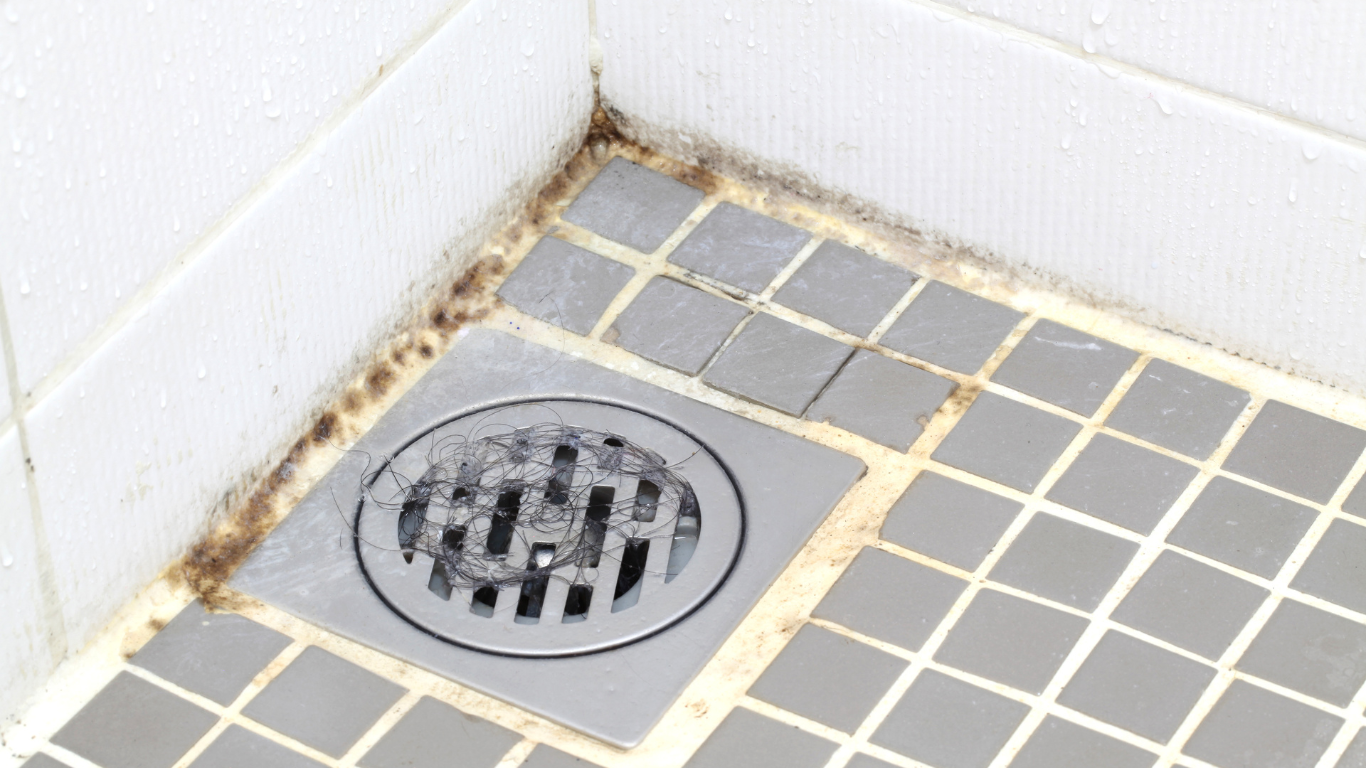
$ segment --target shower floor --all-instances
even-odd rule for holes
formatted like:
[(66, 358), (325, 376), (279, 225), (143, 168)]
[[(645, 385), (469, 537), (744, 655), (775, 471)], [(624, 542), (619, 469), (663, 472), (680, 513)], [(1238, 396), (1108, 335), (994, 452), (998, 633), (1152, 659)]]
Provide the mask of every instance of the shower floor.
[(854, 457), (867, 469), (638, 746), (624, 750), (380, 651), (228, 585), (217, 597), (229, 609), (209, 611), (175, 578), (153, 583), (93, 645), (65, 664), (34, 707), (6, 731), (0, 765), (130, 768), (265, 766), (540, 768), (633, 766), (875, 768), (1366, 766), (1366, 406), (1359, 400), (966, 264), (931, 258), (914, 246), (629, 147), (616, 147), (559, 188), (530, 236), (489, 246), (503, 264), (492, 309), (451, 336), (451, 351), (491, 333), (581, 360)]

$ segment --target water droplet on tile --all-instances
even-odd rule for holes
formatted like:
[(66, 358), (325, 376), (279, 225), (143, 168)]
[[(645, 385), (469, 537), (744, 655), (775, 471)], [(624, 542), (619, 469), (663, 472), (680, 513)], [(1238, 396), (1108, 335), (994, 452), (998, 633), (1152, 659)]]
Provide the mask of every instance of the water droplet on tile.
[(273, 99), (273, 94), (267, 78), (262, 78), (262, 102), (269, 102)]
[(1169, 116), (1173, 113), (1173, 109), (1170, 103), (1170, 97), (1166, 95), (1159, 96), (1153, 96), (1163, 114)]
[(13, 566), (14, 558), (8, 547), (2, 543), (0, 543), (0, 564), (7, 568)]
[(26, 96), (26, 87), (22, 84), (16, 84), (14, 90), (14, 95), (16, 99), (24, 99)]
[(1103, 25), (1111, 12), (1109, 0), (1097, 0), (1092, 4), (1091, 15), (1091, 22), (1097, 25)]
[(265, 116), (270, 119), (277, 119), (281, 114), (280, 106), (272, 104), (265, 107), (264, 112)]
[(29, 295), (31, 291), (31, 287), (27, 277), (21, 273), (19, 291), (21, 295)]
[(535, 40), (525, 40), (521, 47), (521, 51), (524, 56), (529, 58), (533, 56), (535, 52)]
[(1306, 141), (1302, 147), (1302, 151), (1305, 158), (1311, 162), (1317, 159), (1320, 155), (1322, 151), (1322, 145), (1312, 141)]
[(197, 376), (199, 379), (203, 379), (207, 376), (207, 371), (205, 365), (201, 362), (198, 371)]
[(1297, 189), (1296, 184), (1292, 183), (1289, 191), (1288, 196), (1289, 202), (1293, 204), (1297, 201)]

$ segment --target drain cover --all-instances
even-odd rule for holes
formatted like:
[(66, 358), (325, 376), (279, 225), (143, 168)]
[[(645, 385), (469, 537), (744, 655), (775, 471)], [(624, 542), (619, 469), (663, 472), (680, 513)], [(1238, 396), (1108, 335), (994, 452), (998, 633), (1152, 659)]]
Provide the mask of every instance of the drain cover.
[(389, 608), (417, 627), (453, 644), (500, 655), (535, 657), (572, 656), (602, 651), (649, 637), (691, 614), (722, 585), (739, 555), (744, 531), (741, 499), (727, 471), (706, 447), (677, 426), (629, 408), (584, 400), (559, 399), (530, 401), (476, 410), (439, 425), (406, 445), (373, 477), (357, 511), (355, 544), (365, 577)]

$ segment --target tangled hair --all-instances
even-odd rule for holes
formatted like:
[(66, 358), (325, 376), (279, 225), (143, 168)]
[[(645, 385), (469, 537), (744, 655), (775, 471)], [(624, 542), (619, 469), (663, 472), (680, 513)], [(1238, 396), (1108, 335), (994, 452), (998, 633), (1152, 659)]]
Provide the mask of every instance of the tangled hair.
[[(414, 553), (428, 554), (435, 562), (430, 589), (448, 600), (454, 589), (492, 606), (498, 590), (522, 584), (523, 601), (538, 593), (543, 596), (549, 578), (569, 581), (573, 603), (574, 585), (591, 585), (604, 558), (618, 561), (617, 598), (640, 582), (649, 543), (671, 547), (666, 579), (674, 577), (690, 556), (700, 530), (700, 510), (692, 486), (659, 455), (618, 435), (549, 422), (473, 439), (451, 436), (435, 444), (427, 454), (425, 470), (415, 480), (394, 475), (400, 491), (391, 499), (367, 500), (396, 514), (397, 547), (411, 563)], [(539, 616), (539, 604), (531, 608)]]

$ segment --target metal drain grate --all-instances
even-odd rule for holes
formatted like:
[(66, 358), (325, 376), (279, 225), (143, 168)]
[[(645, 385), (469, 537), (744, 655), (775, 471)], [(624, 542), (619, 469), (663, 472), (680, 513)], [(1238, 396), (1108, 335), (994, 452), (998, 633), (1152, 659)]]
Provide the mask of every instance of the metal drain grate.
[(449, 642), (482, 651), (513, 656), (548, 657), (594, 653), (639, 640), (663, 630), (693, 612), (721, 586), (739, 554), (744, 530), (740, 497), (725, 469), (705, 446), (676, 426), (628, 408), (583, 400), (556, 399), (525, 402), (474, 411), (433, 428), (404, 447), (374, 475), (357, 511), (355, 547), (367, 580), (389, 608), (414, 625)]

